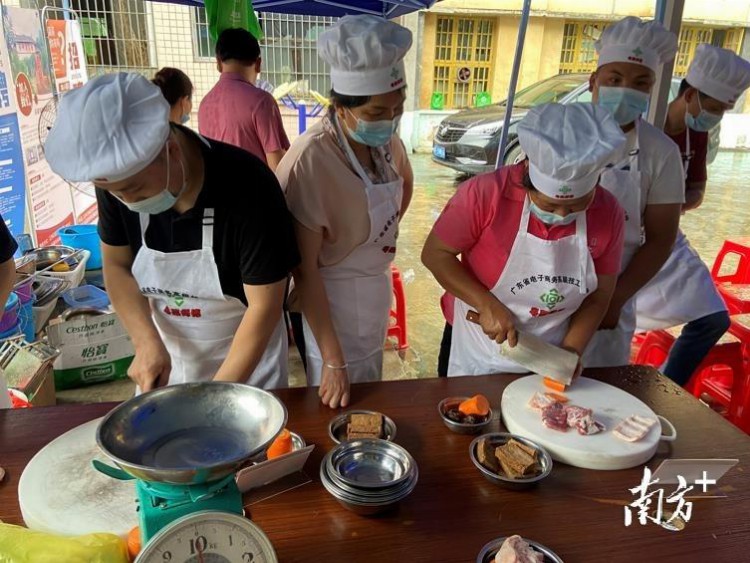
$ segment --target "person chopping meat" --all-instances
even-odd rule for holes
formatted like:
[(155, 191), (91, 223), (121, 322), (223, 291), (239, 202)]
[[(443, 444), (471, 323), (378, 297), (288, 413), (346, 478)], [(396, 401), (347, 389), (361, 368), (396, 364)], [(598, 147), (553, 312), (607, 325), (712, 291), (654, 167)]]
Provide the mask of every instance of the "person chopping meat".
[[(607, 310), (614, 289), (621, 260), (624, 218), (622, 210), (613, 196), (599, 186), (599, 179), (606, 166), (619, 158), (626, 139), (615, 120), (605, 109), (589, 104), (549, 104), (532, 108), (518, 126), (518, 138), (528, 160), (472, 179), (463, 184), (445, 208), (426, 241), (421, 260), (447, 292), (441, 301), (447, 322), (445, 342), (450, 341), (449, 355), (444, 343), (440, 363), (449, 376), (511, 372), (520, 373), (528, 370), (500, 355), (499, 343), (516, 344), (517, 331), (525, 331), (581, 356)], [(480, 326), (466, 319), (471, 310), (479, 313)]]
[(289, 271), (299, 262), (291, 218), (275, 176), (261, 161), (239, 148), (207, 140), (184, 127), (169, 123), (169, 106), (158, 87), (138, 74), (119, 73), (100, 76), (62, 98), (57, 119), (44, 146), (51, 169), (68, 181), (91, 181), (96, 185), (105, 282), (111, 301), (133, 342), (136, 354), (128, 373), (142, 391), (168, 384), (210, 380), (244, 382), (263, 388), (287, 387), (287, 334), (281, 313)]
[(615, 196), (625, 211), (624, 253), (622, 267), (611, 303), (599, 330), (592, 339), (584, 359), (585, 367), (606, 367), (626, 365), (630, 362), (631, 341), (635, 330), (635, 310), (633, 297), (657, 273), (669, 256), (677, 233), (681, 209), (684, 202), (684, 184), (682, 164), (678, 148), (665, 133), (641, 119), (646, 111), (659, 67), (674, 57), (677, 51), (677, 37), (656, 21), (645, 22), (635, 17), (628, 17), (605, 29), (595, 46), (599, 56), (597, 69), (589, 79), (593, 102), (612, 113), (627, 138), (627, 157), (602, 173), (601, 185)]
[(392, 301), (391, 266), (396, 254), (399, 225), (411, 200), (413, 173), (397, 131), (405, 100), (405, 69), (403, 60), (412, 43), (411, 31), (395, 23), (373, 15), (345, 16), (321, 34), (318, 40), (319, 55), (331, 66), (331, 105), (328, 115), (298, 138), (277, 169), (294, 220), (303, 262), (294, 273), (295, 292), (290, 307), (302, 313), (302, 331), (296, 330), (296, 341), (303, 333), (309, 385), (320, 385), (321, 400), (332, 408), (348, 405), (350, 384), (382, 379), (383, 351)]
[[(685, 235), (680, 231), (668, 260), (657, 274), (636, 296), (637, 332), (661, 329), (684, 324), (681, 334), (672, 347), (663, 369), (664, 375), (684, 386), (708, 353), (730, 326), (730, 318), (725, 304), (718, 292), (708, 269), (698, 254), (690, 245)], [(683, 158), (686, 186), (684, 212), (696, 210), (702, 203), (706, 186), (709, 131), (718, 126), (725, 113), (733, 108), (737, 100), (750, 85), (750, 63), (729, 50), (705, 44), (698, 47), (685, 79), (681, 83), (678, 97), (669, 106), (664, 131), (678, 145)]]

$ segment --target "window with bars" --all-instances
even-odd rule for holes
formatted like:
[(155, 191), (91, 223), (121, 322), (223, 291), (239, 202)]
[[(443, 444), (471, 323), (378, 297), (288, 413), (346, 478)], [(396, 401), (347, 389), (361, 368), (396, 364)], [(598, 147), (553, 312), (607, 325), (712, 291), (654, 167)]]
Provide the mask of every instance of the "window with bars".
[[(262, 12), (258, 16), (265, 37), (260, 41), (262, 61), (262, 78), (275, 86), (295, 82), (304, 82), (302, 90), (313, 90), (327, 96), (331, 88), (328, 65), (317, 55), (317, 38), (320, 33), (335, 22), (337, 18), (293, 15), (267, 12)], [(194, 50), (197, 58), (214, 58), (215, 45), (210, 41), (206, 16), (204, 8), (194, 8), (195, 35)]]
[(593, 72), (596, 68), (597, 58), (595, 43), (604, 31), (610, 24), (606, 22), (596, 21), (565, 21), (564, 32), (560, 61), (560, 73)]
[(492, 71), (494, 56), (493, 42), (494, 36), (494, 21), (488, 18), (438, 17), (436, 26), (435, 59), (433, 79), (433, 92), (444, 94), (445, 107), (452, 108), (468, 107), (474, 104), (475, 96), (481, 93), (490, 92), (492, 81)]
[[(569, 20), (565, 22), (559, 69), (561, 73), (591, 72), (596, 69), (597, 57), (594, 44), (604, 30), (611, 24), (607, 22)], [(744, 28), (724, 29), (717, 29), (699, 26), (683, 26), (680, 31), (678, 52), (675, 59), (674, 76), (684, 76), (693, 57), (697, 46), (703, 43), (715, 44), (739, 53), (744, 36)]]
[[(34, 0), (23, 0), (20, 5), (37, 9), (47, 6), (72, 8), (78, 14), (81, 25), (84, 47), (89, 74), (93, 75), (116, 71), (130, 71), (139, 72), (151, 76), (155, 70), (155, 61), (152, 61), (149, 39), (149, 30), (153, 25), (145, 0), (48, 0), (38, 3)], [(64, 13), (53, 11), (48, 16), (54, 18), (62, 18)]]

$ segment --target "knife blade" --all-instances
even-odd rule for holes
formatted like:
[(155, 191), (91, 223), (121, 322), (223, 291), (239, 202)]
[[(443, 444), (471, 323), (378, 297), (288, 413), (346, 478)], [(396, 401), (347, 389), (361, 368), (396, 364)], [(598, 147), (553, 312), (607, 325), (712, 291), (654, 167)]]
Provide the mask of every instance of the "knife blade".
[[(577, 354), (548, 343), (530, 333), (516, 330), (517, 336), (517, 345), (511, 348), (507, 341), (500, 344), (500, 354), (534, 373), (548, 377), (566, 385), (571, 384), (579, 362), (579, 358)], [(465, 317), (468, 321), (478, 324), (480, 319), (479, 313), (470, 310)]]

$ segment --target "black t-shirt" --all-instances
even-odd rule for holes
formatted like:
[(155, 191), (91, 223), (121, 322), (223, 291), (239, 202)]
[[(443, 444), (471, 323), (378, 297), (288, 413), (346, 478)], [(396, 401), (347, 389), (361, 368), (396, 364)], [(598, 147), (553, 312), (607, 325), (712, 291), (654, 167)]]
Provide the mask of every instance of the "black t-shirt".
[[(200, 249), (202, 241), (202, 218), (205, 207), (215, 209), (213, 250), (223, 292), (246, 303), (243, 285), (264, 285), (284, 280), (300, 260), (294, 233), (293, 221), (278, 181), (272, 171), (261, 161), (246, 151), (211, 139), (209, 148), (193, 131), (179, 126), (179, 129), (200, 145), (205, 167), (204, 183), (194, 208), (181, 215), (171, 209), (163, 213), (151, 216), (146, 235), (147, 245), (152, 249), (168, 253)], [(112, 246), (130, 246), (135, 256), (141, 245), (139, 214), (131, 211), (113, 195), (104, 190), (96, 189), (99, 212), (99, 233), (103, 242)]]
[(3, 263), (12, 258), (18, 247), (17, 243), (9, 231), (7, 226), (0, 215), (0, 263)]

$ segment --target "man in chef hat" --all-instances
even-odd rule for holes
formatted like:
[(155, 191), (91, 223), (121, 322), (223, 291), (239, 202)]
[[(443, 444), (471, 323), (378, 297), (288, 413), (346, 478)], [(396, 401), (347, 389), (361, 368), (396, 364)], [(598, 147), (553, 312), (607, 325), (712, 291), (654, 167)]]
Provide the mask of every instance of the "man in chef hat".
[[(680, 232), (669, 259), (655, 277), (638, 293), (636, 301), (637, 329), (647, 331), (685, 324), (681, 334), (673, 346), (662, 372), (678, 383), (684, 386), (710, 350), (729, 327), (730, 321), (726, 306), (717, 291), (709, 271), (699, 256), (689, 244), (684, 234)], [(731, 110), (741, 95), (750, 85), (750, 63), (729, 50), (704, 44), (698, 47), (686, 77), (681, 83), (678, 97), (670, 104), (665, 125), (665, 132), (678, 146), (682, 155), (686, 185), (684, 212), (701, 206), (706, 186), (709, 132), (719, 124), (725, 112)]]
[(584, 362), (586, 367), (604, 367), (629, 364), (631, 342), (635, 329), (634, 296), (659, 270), (669, 256), (677, 233), (681, 208), (684, 201), (684, 184), (681, 159), (678, 148), (665, 133), (646, 122), (643, 118), (648, 106), (657, 71), (662, 64), (673, 59), (677, 51), (677, 37), (657, 22), (628, 17), (606, 29), (595, 45), (599, 56), (597, 69), (590, 78), (593, 101), (611, 112), (627, 137), (627, 157), (611, 166), (602, 174), (601, 185), (615, 195), (624, 209), (626, 219), (622, 268), (610, 306), (601, 327), (590, 343)]
[(117, 73), (100, 76), (62, 98), (57, 119), (44, 146), (50, 168), (68, 181), (92, 181), (96, 187), (105, 281), (109, 296), (134, 345), (136, 354), (128, 372), (142, 392), (166, 384), (213, 380), (245, 382), (264, 388), (287, 387), (286, 356), (287, 336), (281, 313), (288, 273), (299, 261), (291, 219), (276, 177), (263, 163), (239, 148), (206, 140), (185, 127), (169, 123), (169, 106), (158, 87), (138, 74)]

